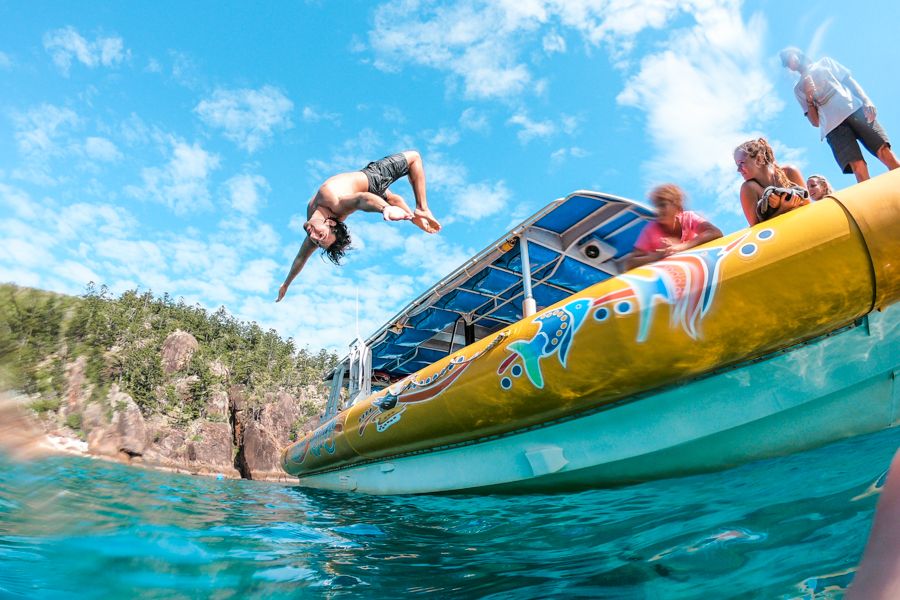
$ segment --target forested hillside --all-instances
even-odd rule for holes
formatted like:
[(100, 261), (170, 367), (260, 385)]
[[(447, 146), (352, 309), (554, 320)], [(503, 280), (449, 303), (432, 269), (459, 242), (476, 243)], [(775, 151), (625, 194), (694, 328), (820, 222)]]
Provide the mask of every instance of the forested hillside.
[[(122, 394), (129, 396), (139, 410), (141, 418), (162, 428), (189, 430), (200, 422), (230, 423), (238, 454), (243, 428), (235, 423), (235, 412), (244, 412), (246, 420), (258, 420), (268, 404), (290, 405), (292, 423), (287, 424), (292, 435), (321, 410), (325, 392), (322, 376), (338, 359), (332, 352), (297, 347), (293, 341), (283, 339), (273, 330), (264, 331), (259, 325), (236, 320), (222, 308), (212, 313), (167, 296), (158, 297), (149, 292), (129, 291), (115, 298), (103, 287), (90, 286), (82, 297), (72, 297), (4, 284), (0, 288), (0, 387), (28, 395), (30, 407), (51, 423), (55, 420), (86, 439), (91, 431), (116, 422), (115, 410), (124, 410)], [(150, 439), (148, 445), (161, 439), (159, 430)]]

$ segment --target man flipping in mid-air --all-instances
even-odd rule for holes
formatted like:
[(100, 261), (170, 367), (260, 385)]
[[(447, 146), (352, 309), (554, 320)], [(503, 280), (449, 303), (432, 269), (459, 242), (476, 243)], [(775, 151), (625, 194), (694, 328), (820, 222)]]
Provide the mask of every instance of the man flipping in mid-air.
[[(425, 176), (421, 158), (417, 151), (410, 150), (372, 162), (360, 171), (342, 173), (332, 176), (323, 183), (307, 206), (307, 221), (302, 225), (307, 234), (278, 293), (277, 302), (283, 299), (290, 285), (318, 246), (334, 264), (339, 264), (351, 241), (347, 228), (343, 221), (351, 214), (359, 210), (367, 212), (380, 212), (386, 221), (411, 220), (416, 226), (429, 233), (437, 233), (441, 227), (427, 206)], [(387, 188), (402, 176), (408, 176), (416, 201), (416, 208), (413, 212), (402, 198)]]

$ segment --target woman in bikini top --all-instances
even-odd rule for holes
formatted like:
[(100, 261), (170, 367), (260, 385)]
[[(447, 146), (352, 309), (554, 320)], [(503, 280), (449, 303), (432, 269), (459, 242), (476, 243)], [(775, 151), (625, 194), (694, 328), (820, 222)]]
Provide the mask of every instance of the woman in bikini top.
[(741, 187), (740, 198), (743, 211), (751, 226), (809, 203), (809, 198), (802, 175), (795, 167), (789, 166), (781, 167), (776, 163), (773, 150), (764, 137), (742, 143), (734, 150), (734, 158), (738, 171), (745, 180)]

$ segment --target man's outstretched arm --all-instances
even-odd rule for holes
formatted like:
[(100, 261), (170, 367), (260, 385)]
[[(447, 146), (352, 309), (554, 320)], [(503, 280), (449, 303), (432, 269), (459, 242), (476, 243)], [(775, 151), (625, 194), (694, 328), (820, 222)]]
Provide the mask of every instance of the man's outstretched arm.
[(862, 102), (866, 118), (869, 122), (873, 122), (877, 118), (876, 110), (872, 102), (860, 85), (853, 77), (848, 75), (843, 81), (850, 91), (854, 95)]
[(307, 237), (303, 242), (291, 266), (289, 273), (280, 288), (276, 302), (280, 302), (285, 295), (290, 284), (303, 268), (305, 264), (315, 251), (317, 247)]

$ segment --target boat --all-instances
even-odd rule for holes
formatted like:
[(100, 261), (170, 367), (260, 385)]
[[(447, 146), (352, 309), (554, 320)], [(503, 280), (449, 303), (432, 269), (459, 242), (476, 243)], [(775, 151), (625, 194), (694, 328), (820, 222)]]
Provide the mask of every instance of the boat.
[(401, 310), (369, 338), (354, 340), (345, 359), (328, 375), (332, 391), (319, 426), (282, 451), (282, 468), (306, 487), (377, 494), (549, 492), (611, 486), (727, 468), (758, 459), (793, 453), (897, 425), (900, 403), (900, 169), (853, 186), (807, 206), (660, 261), (630, 270), (623, 269), (638, 233), (654, 212), (643, 204), (607, 194), (581, 190), (553, 202), (498, 239)]

